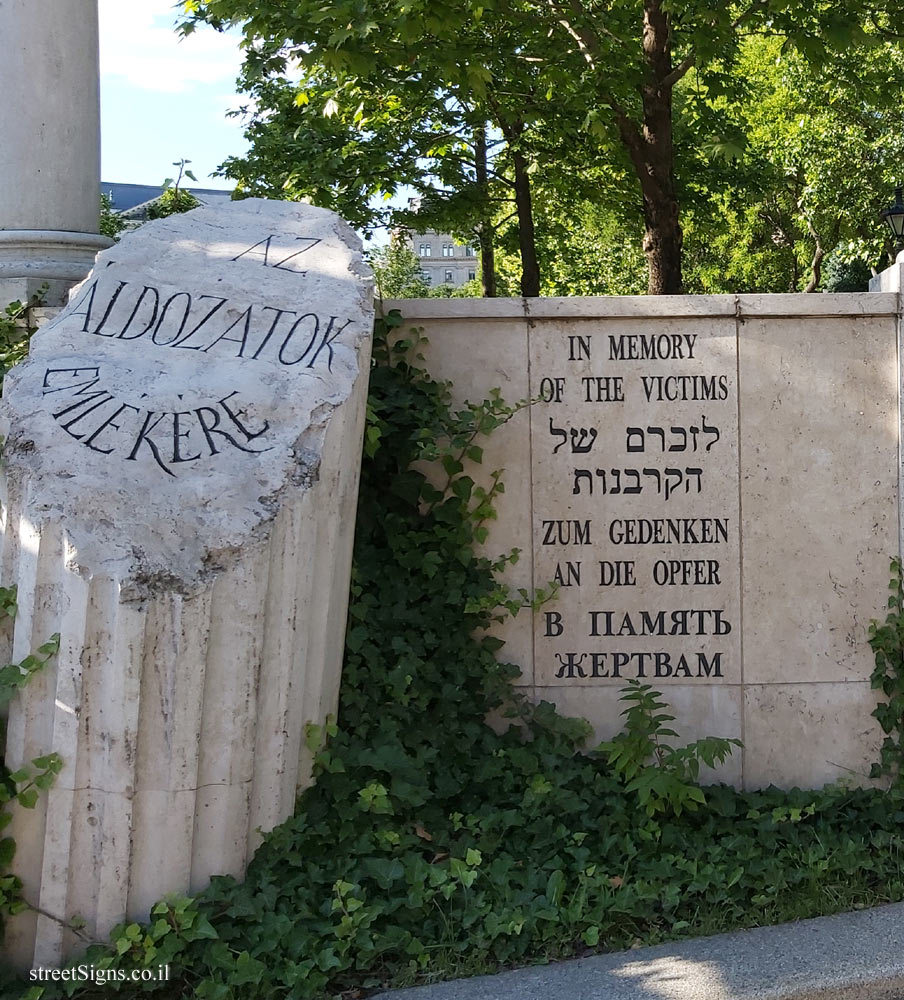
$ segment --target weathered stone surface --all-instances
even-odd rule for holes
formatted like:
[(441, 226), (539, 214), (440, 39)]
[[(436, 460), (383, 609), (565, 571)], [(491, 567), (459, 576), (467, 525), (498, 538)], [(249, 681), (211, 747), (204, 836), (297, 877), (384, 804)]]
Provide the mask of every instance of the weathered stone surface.
[(18, 583), (20, 607), (11, 652), (19, 658), (54, 631), (62, 635), (60, 654), (11, 707), (7, 754), (13, 768), (50, 749), (62, 754), (65, 768), (36, 811), (17, 811), (13, 824), (26, 896), (41, 911), (18, 917), (7, 936), (12, 957), (22, 965), (57, 963), (82, 940), (66, 926), (77, 915), (90, 938), (102, 937), (124, 916), (139, 918), (166, 891), (197, 891), (216, 873), (241, 874), (262, 834), (289, 815), (310, 770), (302, 729), (336, 711), (372, 326), (371, 286), (354, 233), (332, 213), (302, 205), (250, 200), (151, 223), (99, 257), (94, 270), (61, 314), (35, 336), (30, 358), (7, 379), (2, 406), (7, 431), (2, 580)]
[(359, 369), (357, 351), (367, 335), (371, 309), (352, 231), (321, 210), (250, 199), (224, 209), (208, 208), (148, 225), (99, 256), (91, 277), (74, 294), (68, 308), (35, 337), (28, 362), (11, 372), (3, 406), (11, 425), (5, 453), (10, 481), (25, 475), (40, 510), (64, 518), (78, 564), (91, 572), (125, 570), (137, 591), (191, 586), (209, 570), (216, 553), (244, 543), (274, 515), (286, 491), (295, 492), (316, 478), (323, 433), (331, 411), (347, 397)]

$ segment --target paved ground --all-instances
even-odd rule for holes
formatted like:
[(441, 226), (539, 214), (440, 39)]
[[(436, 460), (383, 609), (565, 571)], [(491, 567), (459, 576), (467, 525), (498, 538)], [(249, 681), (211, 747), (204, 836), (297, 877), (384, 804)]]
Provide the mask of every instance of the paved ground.
[(846, 914), (525, 969), (381, 994), (379, 1000), (618, 1000), (887, 1000), (904, 1000), (904, 903)]

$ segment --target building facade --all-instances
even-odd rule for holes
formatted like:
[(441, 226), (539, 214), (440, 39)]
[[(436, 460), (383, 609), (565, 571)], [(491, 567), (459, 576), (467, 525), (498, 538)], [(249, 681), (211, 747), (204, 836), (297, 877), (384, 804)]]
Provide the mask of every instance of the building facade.
[[(437, 232), (431, 229), (416, 232), (406, 231), (401, 233), (401, 237), (420, 261), (423, 278), (427, 284), (433, 287), (443, 284), (458, 287), (478, 277), (478, 261), (475, 247), (458, 243), (450, 234)], [(410, 198), (408, 208), (412, 211), (417, 211), (420, 206), (420, 198)]]

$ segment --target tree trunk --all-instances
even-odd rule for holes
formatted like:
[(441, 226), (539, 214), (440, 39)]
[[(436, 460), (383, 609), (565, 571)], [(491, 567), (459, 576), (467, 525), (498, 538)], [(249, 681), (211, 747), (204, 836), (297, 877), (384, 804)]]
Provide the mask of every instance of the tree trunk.
[(522, 153), (514, 147), (512, 153), (516, 207), (519, 224), (519, 247), (522, 267), (521, 284), (521, 292), (524, 297), (540, 297), (540, 274), (537, 260), (531, 198), (530, 178), (527, 172), (527, 163)]
[(648, 265), (648, 295), (683, 294), (683, 283), (681, 259), (683, 236), (678, 217), (678, 205), (673, 191), (657, 188), (651, 196), (644, 192), (645, 233), (643, 243)]
[[(486, 297), (496, 297), (495, 257), (494, 252), (492, 223), (489, 218), (484, 217), (480, 222), (477, 233), (480, 256), (482, 295)], [(486, 129), (482, 126), (475, 130), (475, 167), (477, 184), (486, 199), (486, 205), (489, 206), (488, 191), (488, 171)]]
[(495, 258), (492, 234), (491, 228), (484, 222), (478, 232), (478, 243), (480, 255), (481, 281), (482, 297), (497, 297), (495, 266)]
[(809, 281), (804, 290), (805, 293), (812, 293), (817, 291), (821, 280), (822, 268), (822, 264), (825, 254), (824, 250), (818, 242), (811, 261), (811, 276)]
[[(811, 277), (803, 292), (808, 293), (816, 292), (819, 287), (822, 276), (822, 265), (827, 252), (824, 246), (820, 235), (815, 228), (810, 218), (805, 217), (808, 230), (814, 241), (815, 247), (811, 263)], [(837, 220), (830, 233), (830, 247), (834, 246), (837, 242), (841, 223)]]
[(644, 0), (643, 56), (645, 67), (645, 80), (642, 90), (643, 118), (642, 130), (638, 130), (623, 111), (616, 115), (621, 138), (628, 151), (641, 187), (645, 226), (643, 246), (648, 262), (648, 294), (681, 294), (683, 290), (681, 253), (683, 242), (675, 185), (672, 108), (673, 69), (671, 57), (669, 20), (660, 0)]

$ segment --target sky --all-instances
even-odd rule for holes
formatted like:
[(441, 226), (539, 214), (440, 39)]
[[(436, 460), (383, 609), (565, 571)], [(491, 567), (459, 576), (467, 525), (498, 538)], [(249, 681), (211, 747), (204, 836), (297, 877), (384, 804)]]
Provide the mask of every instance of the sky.
[[(186, 158), (198, 181), (187, 186), (232, 190), (233, 181), (210, 176), (229, 155), (241, 155), (247, 148), (240, 118), (228, 118), (226, 113), (249, 100), (235, 92), (235, 82), (242, 62), (239, 33), (223, 34), (203, 25), (184, 40), (173, 29), (182, 5), (171, 0), (99, 0), (102, 178), (103, 183), (133, 183), (159, 185), (175, 174), (174, 162)], [(377, 246), (389, 242), (389, 233), (381, 228), (369, 236)], [(403, 208), (411, 191), (403, 188), (389, 204)]]
[(234, 86), (241, 62), (237, 35), (224, 35), (204, 26), (182, 41), (173, 29), (176, 17), (173, 0), (99, 0), (102, 138), (102, 181), (109, 182), (159, 184), (174, 174), (173, 161), (189, 159), (199, 187), (232, 189), (233, 182), (209, 176), (228, 155), (240, 155), (246, 148), (239, 119), (228, 119), (225, 113), (243, 103)]

